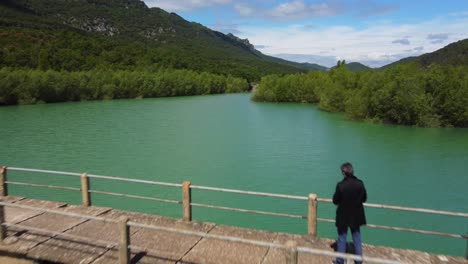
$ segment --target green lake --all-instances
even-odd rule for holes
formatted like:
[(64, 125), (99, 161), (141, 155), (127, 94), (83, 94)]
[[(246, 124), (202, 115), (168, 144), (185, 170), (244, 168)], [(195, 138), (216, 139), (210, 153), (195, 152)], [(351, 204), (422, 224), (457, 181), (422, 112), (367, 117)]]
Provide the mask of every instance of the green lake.
[[(198, 185), (306, 196), (312, 192), (323, 198), (331, 198), (337, 182), (342, 178), (338, 167), (346, 160), (354, 164), (356, 175), (364, 181), (368, 192), (368, 202), (462, 212), (468, 213), (468, 129), (431, 129), (373, 124), (346, 120), (342, 115), (323, 112), (313, 105), (261, 103), (251, 102), (249, 94), (224, 95), (134, 100), (123, 100), (0, 107), (0, 164), (8, 166), (88, 173), (178, 183), (188, 180)], [(363, 228), (363, 241), (367, 243), (464, 256), (466, 245), (464, 240), (460, 239)], [(367, 208), (368, 223), (439, 231), (457, 234), (468, 234), (468, 219), (463, 218)], [(194, 219), (244, 227), (306, 234), (306, 220), (194, 208)], [(193, 190), (193, 202), (258, 210), (307, 215), (307, 202)], [(121, 198), (94, 194), (92, 204), (181, 218), (181, 205)], [(92, 180), (91, 189), (181, 200), (181, 192), (179, 188), (148, 186), (139, 184)], [(79, 204), (81, 200), (79, 192), (10, 185), (10, 194)], [(80, 178), (9, 171), (9, 180), (79, 187)], [(319, 203), (319, 218), (334, 218), (335, 207), (329, 204)], [(335, 238), (334, 224), (320, 223), (318, 227), (319, 236)]]

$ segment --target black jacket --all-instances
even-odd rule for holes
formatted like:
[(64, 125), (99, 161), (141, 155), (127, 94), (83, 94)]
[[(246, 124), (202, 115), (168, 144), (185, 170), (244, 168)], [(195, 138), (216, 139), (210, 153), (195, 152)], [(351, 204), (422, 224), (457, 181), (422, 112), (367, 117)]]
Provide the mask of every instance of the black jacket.
[(337, 184), (335, 192), (333, 196), (333, 204), (338, 205), (336, 213), (336, 220), (335, 225), (339, 228), (344, 228), (348, 227), (355, 228), (366, 224), (366, 219), (363, 204), (367, 199), (367, 193), (363, 182), (354, 176), (347, 176), (342, 181)]

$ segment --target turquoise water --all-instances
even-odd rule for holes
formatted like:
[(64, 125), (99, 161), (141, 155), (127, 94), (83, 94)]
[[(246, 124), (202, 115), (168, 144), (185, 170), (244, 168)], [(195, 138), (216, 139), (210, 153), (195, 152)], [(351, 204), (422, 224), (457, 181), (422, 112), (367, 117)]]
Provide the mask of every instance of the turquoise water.
[[(468, 212), (468, 129), (427, 129), (411, 127), (381, 125), (348, 121), (342, 115), (326, 113), (311, 105), (293, 104), (257, 103), (250, 101), (248, 94), (134, 100), (123, 100), (0, 107), (0, 163), (9, 166), (69, 171), (179, 183), (186, 180), (199, 185), (288, 194), (305, 196), (309, 193), (317, 193), (319, 197), (331, 198), (337, 181), (341, 180), (339, 166), (346, 161), (353, 162), (357, 176), (364, 180), (368, 190), (369, 202), (464, 212)], [(462, 239), (438, 237), (364, 228), (363, 240), (367, 243), (464, 256), (466, 244)], [(461, 234), (468, 233), (468, 219), (367, 208), (368, 223), (406, 227)], [(193, 190), (193, 202), (302, 215), (307, 215), (307, 202)], [(285, 232), (306, 233), (306, 220), (247, 214), (206, 209), (194, 208), (194, 219), (232, 225)], [(94, 204), (181, 218), (181, 205), (118, 198), (95, 194), (92, 198)], [(176, 200), (182, 199), (180, 189), (111, 182), (103, 180), (91, 180), (91, 189), (143, 195)], [(80, 204), (80, 193), (19, 186), (10, 186), (10, 194)], [(15, 172), (11, 171), (8, 175), (10, 180), (43, 183), (79, 187), (79, 178)], [(335, 238), (335, 230), (332, 224), (320, 223), (318, 227), (319, 236)], [(334, 206), (320, 203), (319, 218), (334, 218)]]

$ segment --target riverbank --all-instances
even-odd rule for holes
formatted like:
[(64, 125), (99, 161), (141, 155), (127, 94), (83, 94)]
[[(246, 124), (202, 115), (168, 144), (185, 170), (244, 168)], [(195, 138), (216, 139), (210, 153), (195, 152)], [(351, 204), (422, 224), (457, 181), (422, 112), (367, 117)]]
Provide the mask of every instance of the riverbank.
[(327, 72), (312, 72), (308, 74), (280, 76), (274, 75), (263, 77), (258, 88), (253, 95), (253, 100), (263, 102), (293, 102), (317, 104), (319, 108), (326, 111), (344, 113), (350, 120), (364, 120), (376, 123), (384, 123), (425, 127), (468, 127), (468, 66), (448, 66), (432, 65), (427, 69), (415, 64), (407, 64), (388, 68), (383, 70), (369, 70), (362, 72), (350, 72), (344, 64)]

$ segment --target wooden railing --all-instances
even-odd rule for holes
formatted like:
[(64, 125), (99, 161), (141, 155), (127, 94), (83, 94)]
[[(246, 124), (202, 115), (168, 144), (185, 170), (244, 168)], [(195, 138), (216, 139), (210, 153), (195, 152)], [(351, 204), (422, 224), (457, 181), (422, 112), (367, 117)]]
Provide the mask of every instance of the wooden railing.
[[(90, 206), (92, 203), (92, 193), (130, 198), (141, 199), (160, 202), (178, 204), (182, 205), (182, 217), (184, 221), (192, 221), (192, 207), (199, 207), (239, 212), (292, 218), (307, 219), (307, 234), (313, 236), (317, 236), (317, 222), (323, 222), (334, 223), (334, 219), (318, 218), (317, 213), (318, 203), (332, 203), (332, 199), (322, 198), (318, 198), (316, 194), (310, 194), (307, 196), (301, 196), (260, 192), (221, 188), (193, 185), (190, 182), (186, 181), (181, 184), (164, 182), (153, 181), (96, 175), (84, 173), (77, 173), (34, 169), (11, 167), (0, 167), (0, 196), (4, 196), (8, 195), (8, 185), (19, 185), (75, 191), (81, 192), (83, 206)], [(307, 201), (308, 203), (307, 208), (308, 216), (283, 213), (238, 208), (197, 203), (192, 202), (191, 189), (219, 192), (258, 196)], [(137, 183), (151, 185), (182, 188), (182, 201), (143, 196), (118, 193), (89, 189), (89, 183), (90, 179), (99, 179)], [(7, 180), (7, 170), (37, 173), (43, 173), (77, 177), (81, 178), (81, 188), (76, 188), (72, 187), (38, 184), (34, 184), (22, 182), (15, 182)], [(379, 204), (366, 203), (363, 205), (367, 207), (432, 214), (468, 218), (468, 213), (456, 212), (428, 209), (407, 207)], [(435, 231), (371, 224), (367, 224), (366, 227), (407, 232), (464, 239), (467, 241), (466, 257), (468, 260), (468, 235), (439, 232)]]

